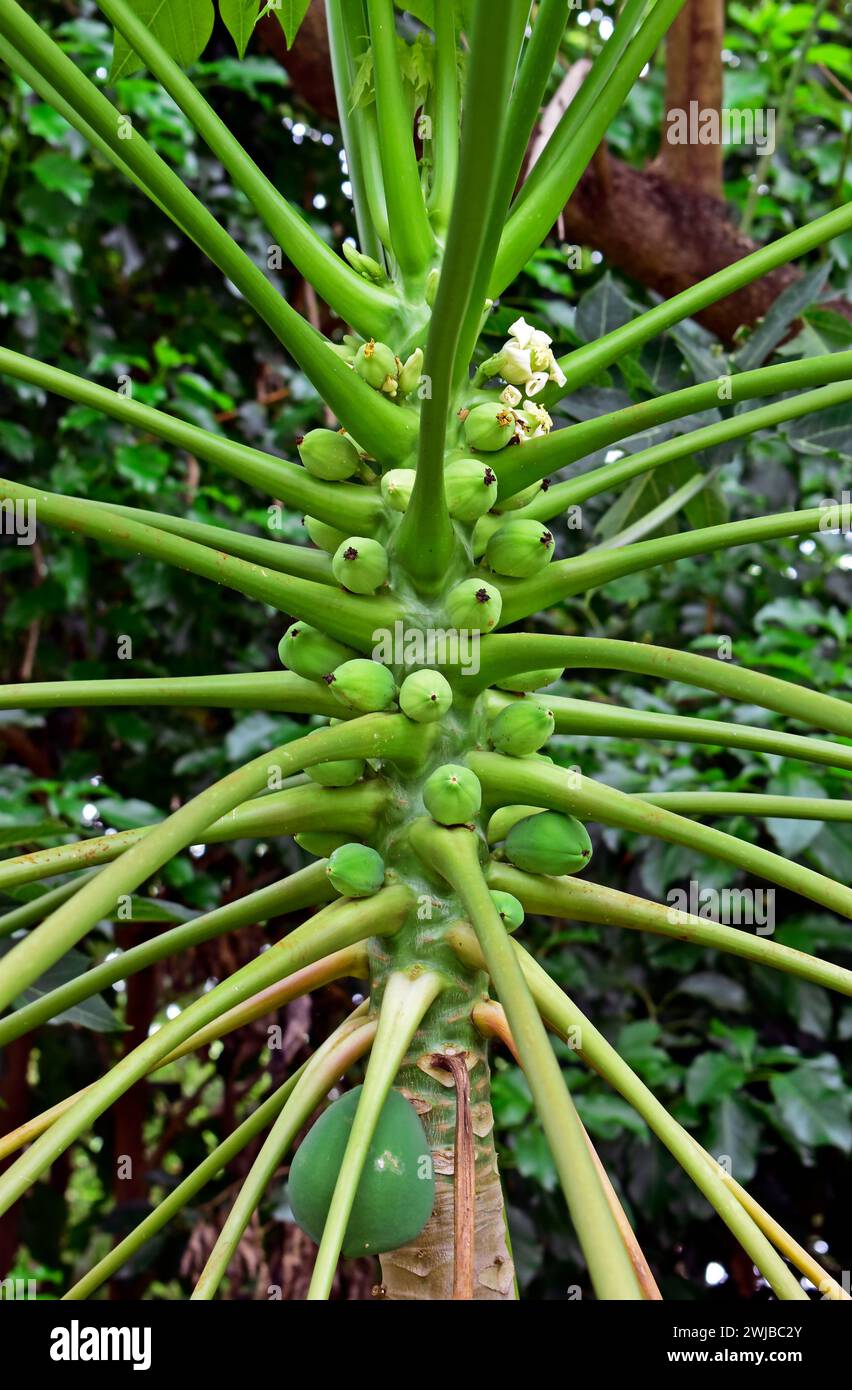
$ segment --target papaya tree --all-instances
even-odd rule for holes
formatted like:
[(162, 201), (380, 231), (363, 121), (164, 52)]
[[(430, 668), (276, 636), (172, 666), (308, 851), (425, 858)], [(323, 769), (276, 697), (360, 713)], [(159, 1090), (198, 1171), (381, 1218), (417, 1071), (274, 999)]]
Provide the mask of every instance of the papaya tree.
[[(5, 1045), (131, 974), (210, 939), (290, 911), (305, 913), (302, 924), (168, 1019), (95, 1082), (0, 1139), (0, 1158), (22, 1151), (0, 1177), (0, 1211), (15, 1203), (135, 1082), (334, 979), (364, 979), (366, 996), (349, 1018), (68, 1292), (73, 1301), (96, 1291), (256, 1137), (265, 1136), (192, 1296), (213, 1299), (246, 1227), (300, 1132), (343, 1075), (364, 1058), (363, 1083), (327, 1108), (295, 1153), (290, 1186), (294, 1212), (319, 1247), (308, 1297), (327, 1299), (341, 1253), (377, 1253), (387, 1299), (514, 1299), (517, 1291), (494, 1140), (488, 1056), (507, 1048), (524, 1072), (597, 1299), (658, 1299), (659, 1290), (571, 1097), (551, 1033), (622, 1096), (679, 1163), (780, 1299), (806, 1299), (806, 1280), (831, 1299), (849, 1296), (667, 1109), (523, 944), (525, 912), (650, 932), (744, 959), (850, 997), (852, 971), (754, 933), (618, 891), (595, 879), (589, 824), (688, 848), (849, 918), (851, 887), (711, 824), (727, 816), (849, 821), (852, 801), (723, 791), (628, 794), (553, 761), (545, 751), (552, 733), (677, 741), (756, 751), (849, 772), (852, 706), (841, 698), (726, 661), (647, 642), (561, 634), (545, 616), (564, 599), (691, 557), (841, 530), (837, 508), (823, 506), (690, 528), (682, 519), (709, 450), (852, 400), (852, 352), (838, 351), (744, 369), (555, 427), (561, 404), (706, 307), (852, 228), (852, 205), (840, 206), (558, 358), (547, 333), (518, 316), (495, 353), (482, 340), (490, 315), (543, 242), (619, 111), (682, 8), (684, 0), (625, 0), (613, 30), (523, 183), (523, 163), (572, 10), (563, 0), (441, 0), (417, 5), (419, 57), (431, 76), (416, 92), (404, 75), (394, 0), (326, 0), (332, 62), (359, 242), (330, 247), (277, 191), (187, 74), (213, 26), (211, 0), (161, 10), (129, 0), (98, 0), (116, 35), (115, 72), (144, 66), (174, 101), (264, 223), (272, 242), (349, 331), (336, 343), (305, 319), (114, 103), (15, 0), (0, 0), (0, 59), (154, 204), (227, 280), (323, 397), (330, 425), (306, 433), (290, 462), (34, 358), (0, 347), (3, 375), (86, 407), (246, 483), (271, 503), (304, 514), (310, 545), (0, 481), (4, 519), (26, 518), (203, 578), (281, 613), (281, 669), (172, 678), (37, 682), (0, 687), (0, 709), (163, 705), (303, 715), (305, 734), (248, 761), (154, 824), (2, 860), (0, 887), (11, 891), (61, 874), (65, 880), (0, 917), (0, 1044)], [(170, 861), (198, 842), (297, 835), (314, 862), (246, 896), (181, 923), (55, 987), (25, 992)], [(766, 713), (763, 722), (690, 719), (550, 693), (565, 670), (628, 673), (712, 691)], [(699, 473), (639, 524), (567, 558), (554, 557), (557, 518), (688, 457)], [(255, 0), (222, 0), (221, 14), (243, 52), (259, 10)], [(637, 450), (616, 447), (653, 428), (708, 412), (713, 419)], [(280, 11), (291, 41), (300, 5)]]

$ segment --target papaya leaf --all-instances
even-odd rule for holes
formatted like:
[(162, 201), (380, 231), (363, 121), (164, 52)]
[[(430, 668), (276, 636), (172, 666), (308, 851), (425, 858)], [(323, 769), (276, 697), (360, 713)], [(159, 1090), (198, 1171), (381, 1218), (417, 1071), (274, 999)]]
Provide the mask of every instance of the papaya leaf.
[[(183, 68), (189, 67), (201, 56), (211, 35), (214, 21), (213, 0), (180, 0), (179, 4), (165, 0), (130, 0), (130, 5), (139, 19), (143, 21), (169, 55)], [(113, 59), (108, 81), (112, 84), (143, 69), (144, 64), (122, 35), (115, 32)]]
[(222, 20), (234, 41), (238, 54), (241, 59), (245, 56), (247, 46), (259, 17), (258, 0), (218, 0)]
[(310, 0), (270, 0), (263, 13), (274, 13), (278, 19), (284, 32), (286, 42), (288, 49), (292, 47), (309, 7)]

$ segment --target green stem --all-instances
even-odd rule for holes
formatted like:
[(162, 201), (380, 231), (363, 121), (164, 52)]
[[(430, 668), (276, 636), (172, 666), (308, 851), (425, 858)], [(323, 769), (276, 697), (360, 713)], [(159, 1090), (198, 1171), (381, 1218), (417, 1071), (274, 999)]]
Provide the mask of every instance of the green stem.
[(566, 127), (559, 136), (559, 156), (545, 163), (531, 190), (510, 217), (503, 232), (491, 282), (490, 295), (495, 299), (510, 285), (546, 237), (570, 197), (609, 126), (686, 0), (658, 0), (628, 46), (622, 40), (631, 34), (645, 4), (632, 0), (616, 25), (616, 31), (599, 57), (597, 71), (583, 85), (565, 117)]
[(844, 916), (852, 917), (852, 889), (808, 868), (762, 848), (562, 768), (489, 753), (470, 753), (467, 764), (478, 775), (488, 800), (500, 805), (516, 803), (546, 807), (585, 819), (681, 845), (723, 861), (773, 882)]
[(310, 1302), (329, 1298), (338, 1261), (366, 1159), (382, 1109), (411, 1042), (428, 1010), (448, 981), (440, 974), (415, 966), (408, 972), (393, 971), (386, 980), (381, 1002), (376, 1033), (361, 1093), (331, 1200), (307, 1296)]
[(608, 639), (518, 633), (489, 636), (482, 644), (481, 668), (475, 683), (483, 687), (504, 676), (551, 666), (613, 670), (678, 681), (766, 708), (848, 738), (852, 738), (852, 704), (772, 676), (735, 666), (723, 661), (673, 649), (641, 643)]
[(0, 939), (25, 929), (42, 920), (51, 911), (74, 895), (92, 874), (77, 875), (70, 881), (45, 892), (37, 892), (36, 896), (25, 901), (19, 906), (0, 915)]
[(801, 951), (781, 945), (750, 931), (727, 926), (674, 907), (653, 902), (583, 879), (526, 874), (505, 863), (493, 861), (487, 874), (489, 887), (515, 895), (530, 913), (649, 932), (705, 948), (722, 951), (781, 971), (852, 997), (852, 971)]
[[(563, 1036), (572, 1040), (580, 1055), (633, 1106), (701, 1191), (766, 1278), (780, 1299), (805, 1301), (807, 1295), (752, 1219), (746, 1212), (709, 1159), (590, 1021), (525, 950), (516, 942), (511, 942), (523, 975), (545, 1020)], [(470, 968), (480, 968), (484, 961), (473, 931), (461, 926), (450, 930), (448, 941)]]
[(284, 1155), (317, 1106), (348, 1068), (372, 1047), (376, 1033), (376, 1023), (359, 1018), (349, 1019), (326, 1040), (308, 1062), (301, 1077), (281, 1111), (250, 1169), (192, 1293), (193, 1301), (208, 1300), (213, 1298), (252, 1216), (273, 1178)]
[(351, 96), (354, 80), (354, 54), (348, 38), (347, 19), (359, 6), (339, 0), (326, 0), (326, 15), (332, 71), (339, 121), (352, 193), (360, 250), (381, 264), (383, 260), (382, 238), (379, 229), (380, 224), (386, 228), (386, 208), (380, 221), (372, 214), (365, 170), (369, 154), (363, 150), (364, 125), (361, 112), (351, 110)]
[(62, 681), (0, 686), (0, 709), (64, 708), (94, 706), (162, 706), (200, 708), (257, 709), (280, 712), (311, 713), (346, 719), (351, 714), (333, 695), (325, 683), (306, 680), (289, 671), (181, 677), (124, 678), (76, 681)]
[(372, 49), (380, 156), (386, 201), (389, 215), (391, 245), (404, 276), (420, 276), (430, 262), (435, 250), (435, 242), (423, 199), (412, 136), (412, 118), (403, 88), (399, 60), (393, 0), (366, 0)]
[(310, 282), (327, 304), (364, 336), (382, 336), (389, 329), (396, 312), (395, 296), (367, 282), (327, 247), (306, 222), (277, 191), (192, 82), (160, 44), (153, 30), (136, 14), (128, 0), (97, 0), (98, 6), (136, 52), (180, 108), (244, 194), (301, 275)]
[(168, 1020), (91, 1086), (74, 1106), (53, 1123), (12, 1166), (0, 1174), (0, 1212), (5, 1212), (104, 1111), (189, 1036), (253, 994), (326, 955), (374, 935), (391, 934), (400, 927), (411, 907), (411, 893), (403, 886), (393, 886), (368, 899), (343, 901), (298, 927), (286, 937), (186, 1007), (178, 1017)]
[(435, 76), (435, 110), (433, 136), (434, 170), (429, 203), (432, 224), (439, 236), (444, 233), (448, 225), (453, 202), (458, 166), (460, 100), (459, 95), (457, 43), (454, 6), (437, 4), (435, 8), (436, 71)]
[(546, 388), (540, 399), (545, 404), (552, 403), (568, 392), (578, 390), (624, 355), (640, 347), (658, 334), (724, 298), (771, 271), (804, 255), (852, 228), (852, 201), (740, 259), (591, 343), (576, 349), (559, 360), (567, 379), (565, 388)]
[(156, 962), (232, 931), (328, 901), (335, 897), (325, 870), (327, 860), (320, 860), (275, 883), (159, 934), (149, 940), (111, 957), (0, 1020), (0, 1047), (32, 1030), (47, 1020), (102, 991), (119, 980), (125, 980)]
[(338, 638), (369, 651), (375, 643), (373, 633), (377, 628), (391, 627), (398, 614), (394, 603), (380, 597), (362, 598), (315, 582), (268, 571), (263, 567), (126, 518), (86, 501), (40, 491), (0, 478), (0, 497), (34, 502), (39, 523), (45, 522), (177, 567), (262, 601), (285, 613), (297, 613)]
[(712, 816), (752, 815), (763, 818), (779, 818), (812, 819), (828, 822), (843, 822), (852, 820), (852, 800), (833, 800), (827, 797), (807, 797), (726, 792), (684, 792), (642, 793), (642, 801), (687, 815)]
[(613, 550), (593, 549), (583, 555), (556, 562), (531, 579), (500, 584), (503, 597), (501, 625), (507, 625), (566, 598), (607, 584), (618, 578), (680, 560), (721, 550), (819, 531), (824, 528), (827, 511), (823, 506), (801, 511), (746, 519), (623, 545)]
[[(852, 350), (807, 358), (797, 361), (757, 369), (696, 384), (678, 391), (633, 404), (623, 409), (566, 427), (529, 441), (521, 448), (513, 448), (496, 457), (493, 466), (498, 477), (500, 497), (512, 496), (546, 475), (602, 448), (663, 423), (683, 419), (705, 410), (783, 391), (835, 382), (849, 383), (852, 378)], [(840, 393), (839, 400), (849, 399), (848, 395)], [(837, 403), (833, 397), (827, 403)]]
[(513, 944), (494, 905), (480, 867), (478, 843), (473, 833), (465, 828), (447, 830), (425, 820), (415, 822), (411, 829), (412, 844), (422, 860), (442, 876), (459, 896), (473, 924), (485, 964), (505, 1010), (517, 1049), (558, 1173), (573, 1224), (586, 1260), (596, 1295), (600, 1299), (628, 1300), (642, 1297), (633, 1267), (623, 1244), (562, 1073), (515, 955)]
[(103, 917), (114, 912), (118, 898), (131, 892), (187, 846), (197, 842), (207, 826), (274, 781), (325, 760), (402, 751), (413, 747), (412, 726), (403, 716), (372, 715), (338, 726), (315, 730), (308, 735), (262, 755), (213, 784), (156, 827), (117, 861), (89, 881), (75, 898), (59, 908), (0, 960), (0, 1008), (4, 1008), (77, 942)]
[(304, 468), (186, 422), (122, 394), (0, 346), (0, 373), (89, 407), (113, 419), (173, 445), (278, 499), (334, 526), (345, 510), (356, 534), (373, 534), (382, 513), (381, 502), (372, 490), (357, 485), (337, 482), (332, 485), (312, 477)]

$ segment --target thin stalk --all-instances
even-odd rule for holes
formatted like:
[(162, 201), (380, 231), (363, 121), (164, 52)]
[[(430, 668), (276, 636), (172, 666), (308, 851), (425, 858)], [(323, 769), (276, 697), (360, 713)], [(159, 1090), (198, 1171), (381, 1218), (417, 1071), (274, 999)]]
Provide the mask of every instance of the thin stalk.
[(738, 439), (762, 429), (769, 429), (790, 420), (844, 403), (852, 399), (852, 383), (840, 382), (795, 396), (773, 404), (735, 415), (718, 423), (685, 433), (613, 462), (596, 467), (576, 478), (560, 482), (541, 492), (523, 508), (516, 509), (516, 516), (544, 520), (552, 519), (565, 509), (620, 486), (638, 475), (709, 448)]
[(308, 1062), (297, 1084), (283, 1107), (241, 1186), (238, 1194), (192, 1293), (193, 1302), (213, 1299), (250, 1220), (288, 1149), (317, 1106), (346, 1071), (374, 1045), (377, 1028), (376, 1021), (350, 1017), (325, 1041)]
[(852, 800), (831, 799), (826, 797), (807, 797), (729, 792), (706, 792), (685, 791), (664, 793), (647, 792), (640, 795), (648, 803), (689, 815), (702, 816), (721, 816), (748, 815), (764, 818), (788, 818), (816, 820), (828, 822), (844, 822), (852, 820)]
[[(602, 448), (663, 423), (685, 419), (702, 411), (803, 387), (818, 386), (833, 382), (849, 383), (852, 378), (852, 350), (812, 357), (726, 376), (633, 404), (625, 408), (559, 429), (495, 456), (493, 466), (498, 477), (500, 497), (510, 497), (546, 475)], [(826, 405), (849, 399), (848, 394), (842, 392), (827, 399)]]
[(276, 498), (331, 525), (337, 525), (344, 511), (357, 534), (372, 534), (378, 524), (382, 509), (380, 500), (373, 491), (358, 485), (338, 482), (331, 484), (312, 477), (305, 469), (272, 455), (206, 430), (126, 396), (16, 352), (0, 347), (0, 373), (89, 407), (121, 423), (173, 445)]
[(85, 873), (66, 883), (31, 898), (0, 916), (0, 939), (17, 931), (22, 930), (40, 921), (55, 907), (66, 901), (75, 894), (90, 875)]
[(412, 115), (404, 91), (399, 61), (393, 0), (366, 0), (372, 50), (379, 145), (384, 188), (389, 217), (391, 246), (404, 276), (419, 276), (425, 271), (435, 253), (435, 241), (424, 204), (412, 135)]
[(457, 43), (454, 6), (437, 4), (435, 8), (436, 71), (435, 76), (435, 106), (433, 130), (433, 151), (434, 163), (433, 178), (428, 201), (432, 225), (439, 236), (444, 233), (448, 225), (453, 202), (458, 166), (460, 106)]
[(391, 626), (398, 615), (395, 604), (380, 597), (366, 599), (312, 581), (272, 572), (266, 568), (121, 516), (90, 502), (38, 490), (0, 478), (0, 499), (23, 500), (34, 504), (39, 523), (45, 522), (188, 571), (265, 603), (285, 613), (296, 613), (342, 640), (370, 651), (374, 643), (375, 628)]
[(325, 0), (335, 90), (355, 208), (361, 250), (373, 257), (380, 265), (383, 261), (383, 247), (390, 249), (388, 213), (382, 178), (378, 136), (374, 106), (365, 107), (352, 105), (352, 94), (359, 60), (362, 56), (361, 47), (368, 41), (366, 16), (363, 0)]
[(414, 423), (357, 378), (321, 335), (287, 304), (256, 265), (127, 120), (14, 0), (0, 0), (0, 30), (35, 68), (44, 74), (57, 90), (135, 173), (216, 266), (227, 276), (290, 353), (347, 429), (375, 456), (393, 457), (408, 443)]
[(523, 804), (542, 806), (676, 844), (734, 865), (848, 917), (852, 917), (852, 888), (774, 853), (713, 828), (561, 768), (491, 753), (470, 753), (466, 763), (480, 778), (486, 798), (498, 805)]
[(710, 658), (670, 648), (619, 640), (519, 633), (489, 636), (482, 645), (481, 670), (475, 679), (477, 688), (514, 673), (562, 664), (563, 668), (616, 670), (681, 682), (766, 708), (848, 738), (852, 738), (852, 703), (811, 690), (788, 681)]
[(424, 863), (446, 880), (458, 895), (473, 924), (486, 967), (503, 1004), (558, 1173), (574, 1228), (586, 1260), (596, 1296), (602, 1299), (641, 1299), (641, 1291), (583, 1137), (580, 1121), (535, 1004), (521, 972), (513, 946), (493, 902), (481, 870), (477, 840), (466, 827), (448, 831), (424, 820), (415, 822), (411, 829), (412, 845)]
[(327, 1215), (307, 1296), (310, 1302), (329, 1298), (339, 1257), (370, 1145), (385, 1102), (412, 1040), (429, 1008), (448, 983), (446, 977), (415, 965), (409, 972), (394, 971), (387, 978), (382, 996), (376, 1033), (361, 1092)]
[(88, 883), (73, 900), (61, 906), (0, 960), (0, 1009), (6, 1006), (82, 938), (101, 918), (113, 912), (118, 898), (135, 890), (144, 881), (189, 844), (196, 843), (206, 827), (275, 780), (332, 757), (352, 757), (402, 751), (420, 741), (411, 738), (411, 723), (402, 716), (372, 715), (339, 726), (320, 729), (258, 757), (213, 784), (173, 814)]
[(279, 671), (201, 676), (99, 679), (95, 680), (39, 682), (0, 686), (0, 709), (20, 709), (119, 706), (160, 706), (202, 708), (259, 709), (278, 712), (312, 713), (345, 719), (352, 716), (324, 684), (306, 680), (290, 671)]
[(431, 387), (422, 404), (415, 486), (397, 537), (399, 551), (410, 574), (424, 591), (436, 591), (445, 580), (455, 540), (444, 493), (443, 471), (448, 424), (459, 374), (468, 364), (458, 358), (460, 340), (493, 209), (499, 171), (499, 149), (517, 53), (509, 42), (510, 28), (505, 22), (507, 9), (516, 5), (515, 0), (501, 0), (496, 14), (491, 0), (476, 0), (470, 69), (467, 78), (459, 169), (444, 257), (427, 342), (423, 372)]
[[(496, 860), (487, 871), (489, 887), (511, 893), (519, 899), (527, 912), (653, 933), (705, 948), (722, 951), (764, 966), (768, 966), (847, 996), (852, 996), (852, 971), (804, 952), (787, 947), (747, 930), (726, 926), (672, 906), (660, 904), (583, 879), (530, 875)], [(740, 901), (733, 889), (732, 896), (739, 911)]]
[(506, 625), (552, 605), (569, 596), (588, 592), (621, 577), (684, 559), (744, 545), (755, 544), (822, 531), (825, 525), (827, 508), (818, 507), (800, 511), (746, 519), (626, 544), (614, 550), (593, 549), (582, 555), (551, 564), (540, 574), (512, 585), (501, 584), (503, 599), (501, 625)]
[(540, 398), (544, 404), (552, 403), (568, 392), (578, 390), (608, 367), (667, 329), (724, 298), (771, 271), (803, 256), (852, 228), (852, 201), (744, 257), (638, 316), (595, 341), (574, 350), (559, 360), (567, 379), (565, 388), (547, 387)]
[(378, 287), (369, 284), (333, 252), (268, 180), (194, 84), (161, 45), (152, 29), (137, 15), (128, 0), (97, 0), (98, 6), (136, 52), (179, 107), (243, 193), (301, 275), (312, 284), (316, 291), (335, 312), (364, 336), (382, 336), (388, 331), (396, 312), (395, 296)]
[(135, 1083), (154, 1069), (172, 1049), (229, 1008), (288, 974), (340, 949), (374, 935), (392, 934), (400, 927), (411, 907), (411, 893), (403, 886), (393, 886), (368, 899), (344, 901), (301, 925), (286, 937), (186, 1007), (176, 1018), (170, 1019), (123, 1058), (106, 1075), (98, 1079), (67, 1113), (60, 1116), (0, 1178), (0, 1212), (5, 1212), (99, 1116)]
[(331, 900), (336, 896), (325, 871), (327, 860), (322, 859), (275, 883), (168, 930), (127, 950), (114, 955), (0, 1020), (0, 1047), (121, 980), (125, 980), (157, 962), (229, 932)]

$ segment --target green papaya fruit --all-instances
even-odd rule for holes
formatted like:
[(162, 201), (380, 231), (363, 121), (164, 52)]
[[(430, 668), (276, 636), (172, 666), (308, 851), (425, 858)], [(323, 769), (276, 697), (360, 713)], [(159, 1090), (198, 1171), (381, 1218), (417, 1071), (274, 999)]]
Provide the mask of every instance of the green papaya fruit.
[(515, 416), (511, 409), (500, 402), (489, 402), (475, 406), (470, 410), (464, 421), (464, 434), (466, 443), (473, 449), (486, 452), (493, 452), (504, 448), (514, 436), (516, 424)]
[(438, 720), (449, 711), (453, 702), (452, 688), (447, 680), (440, 672), (429, 670), (420, 670), (406, 677), (400, 688), (399, 697), (400, 707), (407, 717), (417, 722), (429, 723)]
[(331, 853), (326, 868), (326, 873), (334, 889), (345, 897), (360, 898), (374, 895), (384, 884), (385, 866), (381, 855), (371, 847), (355, 842), (345, 842)]
[(398, 371), (397, 359), (389, 346), (371, 339), (360, 346), (356, 354), (354, 364), (356, 372), (374, 389), (385, 391), (389, 394), (395, 394)]
[(322, 680), (337, 667), (355, 655), (354, 651), (315, 628), (300, 621), (292, 624), (286, 631), (278, 646), (278, 655), (283, 665), (305, 679)]
[(529, 577), (546, 567), (553, 555), (554, 549), (553, 533), (538, 521), (518, 518), (508, 520), (495, 531), (488, 541), (485, 553), (486, 562), (492, 570), (502, 575), (520, 578)]
[(529, 692), (541, 689), (554, 683), (562, 677), (564, 667), (557, 668), (541, 669), (520, 673), (500, 679), (494, 683), (499, 689), (515, 693)]
[(491, 728), (492, 743), (499, 752), (518, 757), (535, 753), (553, 734), (555, 722), (552, 712), (538, 700), (527, 697), (515, 701), (503, 708)]
[[(398, 1249), (418, 1236), (431, 1216), (436, 1196), (432, 1162), (426, 1133), (412, 1105), (397, 1090), (391, 1090), (383, 1107), (369, 1149), (342, 1244), (342, 1253), (349, 1258)], [(315, 1243), (320, 1241), (362, 1090), (360, 1085), (333, 1102), (316, 1121), (294, 1155), (289, 1176), (289, 1201), (296, 1223)]]
[(483, 461), (472, 459), (461, 459), (448, 464), (444, 472), (445, 492), (449, 513), (458, 520), (470, 522), (475, 521), (490, 510), (497, 498), (497, 478), (492, 469)]
[(387, 552), (380, 542), (366, 537), (354, 536), (346, 539), (338, 548), (332, 560), (332, 571), (338, 582), (351, 592), (370, 596), (387, 581), (389, 569)]
[(522, 925), (525, 919), (525, 911), (519, 900), (511, 894), (498, 890), (490, 890), (490, 896), (501, 918), (508, 933), (513, 933)]
[(553, 811), (544, 811), (515, 823), (508, 832), (505, 841), (505, 855), (515, 867), (536, 874), (559, 875), (576, 873), (587, 865), (592, 855), (592, 846), (586, 827), (576, 818)]
[(504, 840), (509, 830), (516, 822), (539, 813), (544, 808), (528, 805), (509, 805), (496, 809), (489, 820), (486, 835), (489, 846), (493, 846), (500, 841)]
[(364, 775), (366, 764), (364, 759), (342, 759), (328, 761), (306, 769), (308, 777), (320, 786), (329, 787), (346, 787), (351, 786), (358, 782)]
[(471, 770), (461, 765), (446, 764), (434, 770), (424, 785), (423, 796), (425, 807), (434, 820), (444, 825), (467, 824), (476, 815), (481, 805), (482, 795), (480, 781)]
[(377, 712), (388, 708), (395, 700), (397, 689), (392, 673), (385, 665), (366, 658), (354, 658), (341, 664), (326, 679), (333, 693), (343, 704), (362, 713)]
[(542, 480), (537, 480), (526, 488), (510, 497), (501, 498), (494, 508), (499, 512), (509, 512), (525, 506), (535, 498), (541, 490), (543, 485)]
[(333, 554), (346, 538), (345, 533), (332, 526), (313, 517), (306, 515), (303, 519), (303, 524), (312, 542), (320, 549)]
[(338, 848), (346, 844), (348, 840), (346, 835), (329, 832), (299, 832), (294, 837), (297, 844), (308, 853), (318, 858), (324, 858), (329, 856)]
[(344, 433), (324, 428), (317, 428), (308, 432), (298, 444), (299, 455), (305, 467), (312, 475), (325, 480), (342, 480), (351, 477), (358, 469), (360, 458), (358, 451)]
[(472, 533), (471, 542), (472, 552), (474, 559), (478, 559), (484, 555), (490, 538), (496, 529), (503, 524), (503, 517), (492, 511), (481, 517), (477, 520)]
[(415, 469), (391, 469), (382, 477), (380, 486), (382, 495), (388, 506), (393, 510), (399, 512), (405, 512), (409, 503), (416, 476)]
[(499, 622), (502, 609), (502, 596), (495, 586), (476, 579), (470, 579), (461, 582), (451, 589), (447, 599), (447, 612), (454, 627), (478, 631), (491, 631)]

